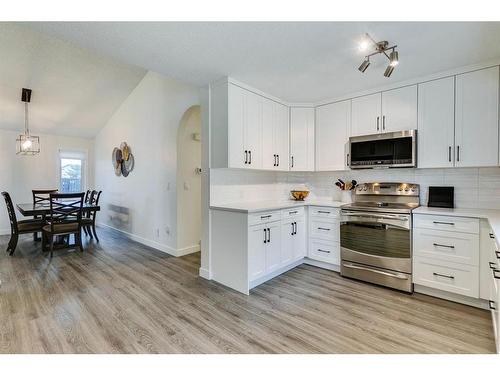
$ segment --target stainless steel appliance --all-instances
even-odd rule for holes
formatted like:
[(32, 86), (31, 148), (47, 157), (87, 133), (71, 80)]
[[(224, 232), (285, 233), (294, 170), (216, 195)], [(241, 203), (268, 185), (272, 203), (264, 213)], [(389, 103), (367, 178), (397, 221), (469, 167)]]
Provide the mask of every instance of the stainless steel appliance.
[(351, 169), (362, 169), (382, 167), (389, 168), (416, 167), (417, 153), (417, 130), (410, 130), (406, 131), (402, 131), (361, 136), (349, 137), (349, 156), (348, 154), (349, 165)]
[(342, 276), (358, 279), (409, 292), (413, 292), (412, 277), (412, 210), (419, 206), (419, 185), (404, 183), (365, 183), (357, 186), (353, 195), (353, 203), (341, 206), (340, 236), (341, 240), (341, 272)]

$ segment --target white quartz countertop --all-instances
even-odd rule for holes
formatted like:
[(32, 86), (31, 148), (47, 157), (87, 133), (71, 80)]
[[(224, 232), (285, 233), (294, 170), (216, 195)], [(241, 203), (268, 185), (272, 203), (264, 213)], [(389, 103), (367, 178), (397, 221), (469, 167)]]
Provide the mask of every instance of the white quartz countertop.
[(484, 219), (488, 220), (492, 230), (497, 240), (500, 239), (500, 210), (494, 209), (481, 209), (459, 208), (437, 208), (431, 207), (421, 206), (411, 211), (415, 214), (438, 215), (446, 216), (465, 217)]
[(211, 205), (209, 209), (248, 213), (259, 212), (305, 206), (320, 206), (337, 208), (347, 203), (328, 199), (307, 199), (304, 201), (296, 201), (292, 200), (282, 201), (267, 201), (245, 202), (240, 202), (217, 205)]

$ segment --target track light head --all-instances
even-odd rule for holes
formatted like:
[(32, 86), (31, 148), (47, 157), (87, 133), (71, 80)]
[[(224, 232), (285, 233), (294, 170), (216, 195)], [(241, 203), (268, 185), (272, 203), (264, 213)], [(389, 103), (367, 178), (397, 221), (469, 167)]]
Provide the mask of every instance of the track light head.
[(390, 66), (394, 67), (398, 65), (399, 64), (398, 53), (397, 51), (393, 49), (394, 50), (390, 53), (389, 58), (390, 62)]
[(389, 78), (394, 70), (394, 66), (390, 65), (388, 65), (384, 73), (384, 76), (388, 78), (388, 76)]
[(358, 70), (362, 72), (363, 74), (369, 66), (370, 64), (370, 62), (368, 58), (366, 58), (359, 67)]

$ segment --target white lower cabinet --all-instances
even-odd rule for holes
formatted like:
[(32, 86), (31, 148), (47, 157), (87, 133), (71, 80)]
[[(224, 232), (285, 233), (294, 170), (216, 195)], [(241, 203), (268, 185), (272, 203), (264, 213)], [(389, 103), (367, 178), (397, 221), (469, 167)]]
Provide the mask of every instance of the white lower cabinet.
[(281, 226), (281, 265), (284, 266), (296, 260), (303, 259), (306, 255), (307, 244), (306, 241), (306, 235), (305, 218), (303, 217), (295, 218), (283, 219)]
[(413, 274), (414, 284), (475, 298), (479, 298), (479, 255), (480, 251), (479, 232), (479, 219), (475, 218), (454, 217), (437, 215), (424, 215), (414, 214), (413, 251)]
[(309, 221), (309, 242), (308, 257), (314, 260), (320, 261), (335, 265), (340, 265), (340, 213), (339, 209), (327, 207), (311, 207)]

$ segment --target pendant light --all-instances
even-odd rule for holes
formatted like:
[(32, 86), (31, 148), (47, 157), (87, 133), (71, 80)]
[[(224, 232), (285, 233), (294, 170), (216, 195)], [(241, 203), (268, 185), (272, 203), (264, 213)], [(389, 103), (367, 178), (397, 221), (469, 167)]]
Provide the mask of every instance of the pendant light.
[(40, 143), (39, 136), (34, 136), (30, 134), (29, 125), (28, 108), (29, 102), (30, 104), (32, 89), (22, 88), (22, 97), (21, 99), (25, 106), (24, 110), (25, 114), (25, 129), (24, 134), (19, 135), (19, 136), (16, 140), (16, 154), (27, 155), (36, 155), (40, 153)]
[[(364, 60), (358, 69), (360, 72), (364, 73), (367, 69), (370, 64), (370, 57), (378, 54), (382, 54), (386, 56), (389, 60), (389, 64), (384, 72), (384, 76), (388, 78), (392, 74), (396, 67), (399, 63), (399, 58), (398, 51), (396, 51), (396, 45), (390, 47), (388, 41), (384, 41), (376, 42), (369, 34), (365, 34), (363, 39), (358, 46), (361, 51), (366, 51), (372, 47), (372, 52), (366, 55)], [(389, 50), (391, 52), (388, 54)]]

